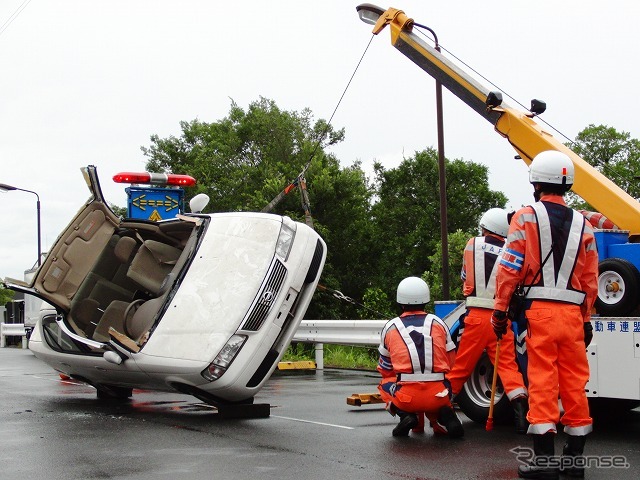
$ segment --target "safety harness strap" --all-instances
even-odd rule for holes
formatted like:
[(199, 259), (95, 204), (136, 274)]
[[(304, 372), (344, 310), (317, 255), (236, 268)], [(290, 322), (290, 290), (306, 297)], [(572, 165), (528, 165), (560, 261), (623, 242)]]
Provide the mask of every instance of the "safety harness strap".
[[(485, 282), (486, 272), (486, 268), (485, 263), (487, 254), (497, 258), (497, 253), (493, 253), (489, 251), (497, 247), (486, 242), (484, 238), (477, 236), (474, 240), (474, 269), (475, 289), (476, 297), (492, 299), (494, 298), (496, 287), (496, 279), (497, 269), (499, 262), (495, 261), (494, 262), (488, 281)], [(501, 248), (498, 250), (501, 252)]]
[(584, 302), (585, 294), (584, 292), (551, 287), (545, 287), (531, 286), (526, 295), (526, 299), (537, 299), (555, 301), (580, 305)]
[(396, 382), (416, 382), (439, 381), (444, 380), (444, 373), (440, 372), (434, 373), (401, 373), (397, 375)]
[(492, 309), (494, 308), (494, 298), (483, 298), (475, 296), (467, 296), (466, 299), (466, 306), (469, 307)]
[[(570, 289), (570, 282), (572, 273), (576, 264), (585, 220), (584, 216), (574, 211), (568, 210), (572, 216), (570, 229), (568, 235), (567, 242), (562, 261), (556, 273), (556, 268), (553, 255), (548, 255), (542, 266), (542, 284), (537, 286), (531, 285), (525, 289), (527, 299), (542, 299), (580, 305), (584, 302), (585, 292)], [(551, 224), (546, 206), (541, 201), (532, 205), (537, 221), (538, 226), (541, 252), (550, 252), (554, 246), (552, 237)]]

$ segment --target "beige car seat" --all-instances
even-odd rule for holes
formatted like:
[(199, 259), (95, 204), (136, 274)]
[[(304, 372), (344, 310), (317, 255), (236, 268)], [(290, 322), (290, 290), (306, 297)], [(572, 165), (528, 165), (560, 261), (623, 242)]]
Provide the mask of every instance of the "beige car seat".
[(181, 250), (166, 244), (152, 240), (145, 240), (137, 252), (127, 272), (127, 276), (146, 291), (153, 296), (159, 295), (161, 290), (162, 285), (167, 275), (173, 268), (181, 254)]

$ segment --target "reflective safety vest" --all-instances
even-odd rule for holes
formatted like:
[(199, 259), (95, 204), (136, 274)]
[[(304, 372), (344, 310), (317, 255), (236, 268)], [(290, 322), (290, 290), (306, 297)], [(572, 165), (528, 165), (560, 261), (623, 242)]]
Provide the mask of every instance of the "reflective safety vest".
[[(571, 278), (576, 264), (586, 218), (579, 213), (565, 207), (572, 216), (569, 231), (562, 232), (566, 239), (566, 244), (563, 252), (559, 250), (563, 247), (557, 242), (553, 244), (551, 223), (547, 209), (542, 201), (532, 205), (537, 221), (539, 235), (541, 262), (545, 262), (540, 273), (537, 277), (541, 279), (534, 285), (524, 287), (526, 298), (533, 299), (549, 300), (580, 305), (584, 302), (585, 293), (571, 288)], [(558, 266), (554, 260), (558, 257), (562, 259)], [(551, 252), (553, 246), (555, 252)]]
[[(485, 237), (476, 237), (466, 246), (472, 248), (473, 260), (471, 266), (465, 261), (465, 269), (473, 268), (473, 292), (466, 297), (466, 306), (490, 309), (494, 308), (494, 298), (496, 287), (496, 275), (499, 263), (498, 260), (502, 253), (504, 244), (504, 240), (500, 241), (497, 237), (491, 236)], [(463, 270), (462, 276), (465, 283), (467, 279), (466, 272)], [(465, 249), (465, 258), (469, 259), (471, 255), (466, 255), (467, 249)]]
[[(393, 369), (397, 374), (397, 381), (411, 382), (439, 381), (445, 379), (443, 371), (433, 372), (434, 368), (447, 371), (450, 367), (446, 358), (438, 358), (438, 353), (434, 347), (432, 329), (442, 329), (442, 336), (446, 343), (441, 350), (448, 352), (455, 349), (455, 345), (452, 340), (447, 327), (441, 319), (431, 314), (420, 314), (394, 318), (386, 324), (381, 335), (382, 340), (378, 350), (381, 355), (392, 359)], [(397, 333), (393, 331), (394, 327), (401, 339), (406, 350), (392, 355), (388, 348), (392, 336)], [(395, 342), (394, 348), (398, 348), (400, 342)]]

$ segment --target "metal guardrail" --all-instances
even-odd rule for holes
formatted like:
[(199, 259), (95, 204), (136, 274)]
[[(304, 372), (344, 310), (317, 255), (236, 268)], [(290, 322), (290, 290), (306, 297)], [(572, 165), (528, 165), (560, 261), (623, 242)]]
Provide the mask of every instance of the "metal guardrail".
[[(377, 347), (380, 342), (382, 329), (388, 320), (302, 320), (292, 340), (294, 342), (315, 343), (315, 360), (317, 369), (323, 369), (323, 347), (325, 343), (329, 344)], [(440, 315), (450, 329), (453, 325), (464, 312), (466, 307), (464, 302), (451, 301), (453, 302), (436, 302), (436, 315)], [(438, 311), (440, 307), (445, 307), (446, 315)]]
[(370, 346), (376, 346), (380, 343), (381, 332), (387, 320), (302, 320), (299, 327), (292, 340), (294, 342), (313, 343), (315, 346), (315, 357), (316, 369), (322, 370), (324, 367), (324, 354), (323, 356), (324, 343), (340, 345)]
[(27, 339), (25, 327), (24, 323), (0, 323), (0, 348), (4, 348), (6, 345), (6, 336), (22, 336), (22, 348), (27, 348)]
[[(324, 343), (342, 345), (375, 346), (379, 344), (382, 330), (388, 320), (302, 320), (299, 327), (294, 336), (292, 341), (296, 342), (319, 343)], [(450, 305), (446, 315), (439, 315), (450, 329), (466, 309), (464, 302), (436, 302), (436, 315), (438, 315), (438, 307), (444, 304)]]
[(302, 320), (300, 325), (293, 338), (293, 342), (322, 343), (344, 345), (375, 346), (379, 344), (381, 336), (381, 332), (387, 320)]

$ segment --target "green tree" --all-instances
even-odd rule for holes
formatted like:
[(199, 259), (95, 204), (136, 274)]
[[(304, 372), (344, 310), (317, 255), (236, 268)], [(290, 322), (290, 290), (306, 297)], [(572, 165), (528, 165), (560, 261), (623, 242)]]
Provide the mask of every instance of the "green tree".
[(15, 292), (12, 290), (7, 289), (3, 288), (0, 288), (0, 306), (4, 306), (5, 305), (13, 299)]
[[(619, 132), (615, 128), (604, 125), (595, 125), (591, 124), (578, 134), (574, 142), (567, 145), (576, 153), (628, 193), (635, 198), (640, 198), (640, 183), (637, 178), (640, 174), (640, 140), (632, 138), (629, 132)], [(583, 208), (591, 211), (593, 209), (576, 195), (571, 193), (569, 203), (575, 208)]]
[[(448, 235), (448, 241), (449, 263), (448, 261), (449, 273), (450, 298), (454, 300), (463, 300), (462, 287), (461, 275), (463, 255), (466, 244), (470, 238), (478, 235), (478, 232), (470, 233), (458, 230)], [(422, 277), (430, 287), (431, 299), (433, 301), (443, 300), (442, 279), (442, 268), (443, 264), (442, 249), (442, 245), (438, 243), (435, 253), (428, 258), (431, 264), (429, 269), (424, 273)]]
[(109, 203), (110, 208), (117, 216), (121, 218), (125, 218), (127, 217), (128, 211), (126, 207), (121, 207), (113, 203)]
[[(375, 164), (377, 202), (372, 209), (374, 228), (373, 241), (369, 248), (371, 258), (375, 258), (377, 268), (371, 278), (372, 284), (383, 289), (390, 298), (394, 297), (395, 288), (401, 279), (411, 275), (418, 275), (433, 268), (431, 257), (436, 253), (440, 239), (440, 206), (437, 152), (431, 147), (403, 160), (397, 168), (386, 170), (381, 164)], [(507, 199), (503, 193), (491, 190), (488, 185), (488, 167), (476, 163), (457, 159), (445, 162), (446, 174), (446, 191), (448, 206), (448, 232), (474, 231), (481, 215), (490, 207), (504, 207)]]
[[(296, 178), (306, 164), (311, 160), (309, 179), (313, 170), (320, 170), (336, 160), (325, 154), (323, 149), (344, 140), (344, 130), (335, 130), (323, 120), (313, 121), (313, 114), (307, 108), (300, 113), (280, 110), (273, 101), (261, 97), (258, 101), (252, 102), (246, 111), (232, 101), (228, 116), (216, 122), (209, 123), (198, 120), (180, 122), (182, 133), (180, 137), (171, 136), (163, 139), (156, 135), (151, 135), (151, 147), (142, 147), (143, 154), (148, 157), (147, 169), (156, 172), (168, 172), (188, 174), (197, 179), (197, 186), (187, 191), (187, 200), (197, 193), (206, 193), (211, 199), (207, 211), (260, 211), (292, 180)], [(299, 203), (292, 196), (283, 202), (290, 210)]]
[(383, 290), (378, 287), (368, 287), (363, 296), (362, 306), (358, 312), (361, 318), (374, 319), (390, 319), (394, 314), (396, 307), (395, 298), (391, 299)]
[[(463, 300), (462, 283), (460, 278), (464, 249), (468, 240), (472, 237), (477, 236), (478, 232), (470, 233), (459, 230), (448, 234), (448, 249), (449, 255), (448, 259), (449, 273), (450, 299)], [(395, 298), (391, 298), (381, 289), (377, 287), (371, 287), (366, 290), (363, 299), (364, 308), (360, 308), (359, 312), (362, 318), (371, 318), (372, 313), (380, 313), (382, 318), (390, 318), (397, 309)], [(429, 307), (433, 312), (433, 302), (443, 300), (443, 267), (442, 244), (437, 242), (435, 252), (429, 257), (430, 267), (420, 276), (429, 284), (431, 300)]]
[[(305, 175), (314, 225), (328, 245), (327, 262), (320, 282), (328, 287), (360, 298), (367, 285), (368, 271), (367, 238), (370, 233), (370, 189), (359, 162), (343, 169), (334, 156), (323, 150), (343, 140), (345, 130), (335, 130), (322, 119), (314, 121), (312, 113), (307, 108), (301, 112), (283, 111), (271, 100), (261, 98), (250, 104), (246, 111), (232, 101), (229, 115), (219, 121), (208, 123), (197, 120), (180, 123), (182, 134), (178, 137), (172, 136), (162, 139), (156, 135), (151, 136), (151, 146), (141, 148), (148, 159), (147, 170), (188, 174), (197, 179), (198, 185), (187, 192), (187, 198), (199, 193), (206, 193), (212, 199), (206, 211), (260, 211), (308, 166)], [(354, 318), (356, 306), (338, 302), (335, 298), (320, 291), (307, 314), (307, 318)], [(299, 191), (295, 190), (274, 208), (274, 213), (285, 214), (299, 221), (305, 221)]]
[[(308, 108), (300, 112), (280, 110), (272, 100), (261, 98), (245, 110), (232, 101), (228, 115), (221, 120), (209, 123), (198, 120), (180, 123), (181, 135), (162, 138), (153, 134), (150, 146), (141, 148), (148, 159), (147, 169), (151, 171), (190, 174), (198, 180), (198, 186), (187, 191), (187, 199), (198, 193), (206, 193), (212, 199), (207, 211), (259, 211), (304, 170), (315, 229), (324, 237), (328, 247), (327, 261), (320, 282), (325, 288), (320, 288), (307, 314), (307, 318), (328, 319), (372, 317), (371, 309), (384, 313), (395, 310), (395, 287), (407, 275), (417, 275), (430, 269), (440, 239), (439, 205), (437, 156), (432, 147), (404, 161), (399, 167), (388, 170), (376, 163), (374, 183), (370, 184), (359, 163), (346, 167), (324, 149), (343, 140), (345, 130), (335, 130), (322, 119), (316, 121)], [(447, 196), (449, 204), (449, 231), (475, 229), (479, 216), (488, 208), (506, 204), (506, 196), (487, 187), (487, 167), (471, 162), (456, 160), (447, 162)], [(274, 211), (304, 222), (299, 192), (295, 191), (284, 198)], [(351, 303), (337, 300), (339, 290), (356, 301)]]

